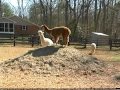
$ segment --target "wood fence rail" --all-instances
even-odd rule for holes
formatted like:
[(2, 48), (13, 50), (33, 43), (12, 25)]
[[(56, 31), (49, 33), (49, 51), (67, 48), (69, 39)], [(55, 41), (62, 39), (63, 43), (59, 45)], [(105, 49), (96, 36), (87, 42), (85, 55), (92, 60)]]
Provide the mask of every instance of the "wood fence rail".
[(13, 34), (4, 34), (0, 35), (0, 43), (13, 43), (13, 46), (16, 46), (16, 43), (23, 43), (21, 44), (26, 43), (27, 43), (31, 45), (32, 47), (36, 44), (39, 44), (39, 37), (38, 36), (30, 35), (32, 36), (28, 35), (16, 36)]
[(110, 46), (110, 50), (112, 50), (112, 47), (118, 47), (116, 48), (120, 47), (120, 39), (110, 39), (110, 43), (109, 41)]

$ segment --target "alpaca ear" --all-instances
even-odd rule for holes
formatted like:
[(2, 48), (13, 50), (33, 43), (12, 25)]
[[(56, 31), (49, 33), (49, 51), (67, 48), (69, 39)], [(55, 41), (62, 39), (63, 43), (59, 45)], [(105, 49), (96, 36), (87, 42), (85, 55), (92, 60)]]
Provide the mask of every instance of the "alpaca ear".
[(42, 30), (38, 30), (38, 33), (42, 32), (40, 31)]
[(42, 25), (41, 24), (40, 29), (42, 29), (44, 25)]

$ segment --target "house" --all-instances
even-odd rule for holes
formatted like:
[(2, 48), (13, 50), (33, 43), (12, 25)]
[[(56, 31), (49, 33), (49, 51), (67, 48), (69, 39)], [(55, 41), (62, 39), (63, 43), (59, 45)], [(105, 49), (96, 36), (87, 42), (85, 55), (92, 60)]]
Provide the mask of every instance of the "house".
[(17, 16), (13, 16), (8, 18), (16, 22), (15, 25), (15, 34), (18, 35), (33, 35), (38, 33), (39, 27), (39, 26), (29, 21), (23, 19)]
[(12, 20), (4, 17), (3, 17), (1, 18), (0, 19), (0, 34), (14, 34), (15, 30), (15, 27), (14, 29), (15, 25), (15, 21)]
[(17, 16), (13, 16), (8, 18), (4, 17), (0, 18), (0, 33), (4, 34), (8, 34), (23, 35), (33, 35), (37, 34), (38, 30), (39, 30), (39, 26), (29, 21), (23, 19)]

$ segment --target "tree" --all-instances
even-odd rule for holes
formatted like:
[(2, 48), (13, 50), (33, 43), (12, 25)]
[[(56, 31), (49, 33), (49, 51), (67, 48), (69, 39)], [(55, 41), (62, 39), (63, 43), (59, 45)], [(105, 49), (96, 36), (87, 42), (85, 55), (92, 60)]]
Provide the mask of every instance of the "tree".
[[(30, 7), (29, 12), (30, 20), (38, 24), (47, 24), (47, 26), (51, 27), (51, 28), (56, 26), (66, 26), (70, 28), (72, 32), (72, 38), (77, 38), (77, 35), (79, 35), (79, 32), (83, 34), (84, 34), (85, 37), (89, 35), (90, 35), (90, 33), (94, 31), (98, 32), (102, 32), (107, 34), (111, 34), (110, 32), (115, 30), (116, 24), (117, 26), (116, 18), (118, 14), (118, 11), (112, 9), (116, 9), (115, 8), (116, 3), (118, 3), (117, 0), (32, 0), (33, 2), (31, 6)], [(78, 28), (79, 27), (81, 28)]]
[(68, 7), (69, 1), (67, 0), (65, 0), (65, 26), (68, 26), (68, 15), (69, 17), (68, 10), (69, 10)]
[(2, 8), (3, 16), (8, 17), (8, 16), (12, 16), (13, 15), (13, 11), (10, 6), (6, 3), (2, 3)]
[(95, 0), (95, 5), (94, 18), (94, 26), (96, 32), (97, 30), (97, 8), (98, 2), (97, 1), (99, 0)]
[(0, 17), (2, 17), (2, 5), (1, 0), (0, 1)]

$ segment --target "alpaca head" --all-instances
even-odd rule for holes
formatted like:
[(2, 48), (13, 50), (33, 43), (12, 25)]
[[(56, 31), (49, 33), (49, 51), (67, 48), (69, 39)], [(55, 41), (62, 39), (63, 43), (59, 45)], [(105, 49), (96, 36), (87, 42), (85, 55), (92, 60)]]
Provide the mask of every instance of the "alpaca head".
[(44, 35), (44, 32), (41, 30), (39, 30), (38, 33), (39, 37), (41, 35)]
[(91, 45), (92, 48), (96, 49), (96, 45), (97, 44), (93, 43)]
[(40, 26), (41, 30), (43, 30), (46, 25), (45, 24)]
[(96, 48), (96, 44), (94, 43), (92, 43), (91, 46), (91, 53), (90, 51), (89, 55), (93, 55), (95, 52)]

